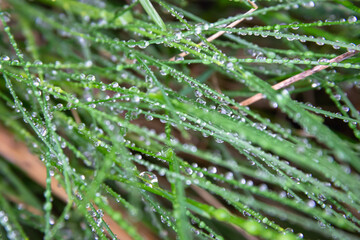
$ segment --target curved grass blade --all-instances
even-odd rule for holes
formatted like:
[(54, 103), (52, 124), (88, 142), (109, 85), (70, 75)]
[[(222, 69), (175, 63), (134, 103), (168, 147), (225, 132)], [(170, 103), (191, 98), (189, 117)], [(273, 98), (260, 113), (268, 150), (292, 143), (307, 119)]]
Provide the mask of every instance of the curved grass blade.
[(165, 31), (166, 30), (166, 26), (161, 18), (149, 0), (139, 0), (139, 1), (144, 9), (147, 13), (152, 19), (161, 29)]

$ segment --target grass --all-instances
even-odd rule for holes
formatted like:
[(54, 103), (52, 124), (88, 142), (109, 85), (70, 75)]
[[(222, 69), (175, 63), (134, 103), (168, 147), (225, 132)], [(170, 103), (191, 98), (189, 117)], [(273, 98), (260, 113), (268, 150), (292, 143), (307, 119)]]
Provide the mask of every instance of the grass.
[(358, 239), (360, 230), (359, 143), (360, 136), (359, 91), (359, 24), (360, 10), (358, 2), (342, 1), (210, 1), (205, 10), (202, 1), (141, 0), (125, 3), (114, 1), (39, 0), (35, 1), (13, 0), (1, 2), (0, 115), (0, 193), (0, 239), (9, 239), (296, 239)]

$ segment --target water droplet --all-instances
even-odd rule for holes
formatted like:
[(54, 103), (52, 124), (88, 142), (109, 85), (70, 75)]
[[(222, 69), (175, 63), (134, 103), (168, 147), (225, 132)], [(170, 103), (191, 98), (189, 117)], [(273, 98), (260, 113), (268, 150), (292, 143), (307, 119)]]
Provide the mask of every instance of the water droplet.
[(88, 68), (92, 66), (93, 64), (94, 63), (90, 60), (87, 60), (89, 61), (86, 61), (84, 65), (86, 66), (84, 67), (88, 67)]
[(228, 62), (226, 65), (226, 68), (229, 70), (233, 70), (234, 68), (234, 64), (232, 62)]
[(348, 22), (351, 23), (355, 23), (357, 21), (357, 17), (355, 16), (351, 16), (348, 18)]
[(211, 166), (210, 168), (209, 166), (208, 172), (211, 173), (215, 174), (217, 172), (217, 168), (213, 166)]
[(173, 152), (172, 148), (169, 147), (165, 147), (161, 150), (160, 155), (166, 158), (172, 159), (174, 153)]
[(39, 126), (38, 131), (39, 129), (39, 131), (42, 136), (46, 136), (47, 132), (47, 129), (43, 126)]
[(326, 40), (324, 39), (326, 38), (322, 37), (318, 39), (320, 40), (315, 43), (320, 46), (324, 45), (324, 42), (321, 41)]
[(335, 99), (339, 101), (340, 99), (341, 101), (341, 95), (340, 94), (336, 94), (335, 96), (334, 94)]
[(225, 178), (228, 180), (233, 180), (234, 176), (232, 172), (228, 172), (225, 174)]
[(275, 58), (276, 56), (277, 55), (273, 52), (267, 52), (266, 54), (268, 58)]
[(52, 203), (51, 202), (47, 202), (46, 204), (45, 202), (43, 209), (46, 211), (50, 211), (52, 207)]
[(136, 95), (134, 96), (133, 97), (132, 101), (136, 103), (140, 102), (140, 97)]
[(83, 123), (79, 124), (78, 129), (80, 130), (84, 130), (85, 129), (85, 125), (86, 124)]
[(196, 90), (195, 93), (196, 98), (197, 97), (201, 97), (203, 95), (200, 91)]
[(42, 65), (43, 64), (42, 61), (38, 60), (36, 60), (35, 62), (34, 60), (34, 65)]
[(297, 236), (297, 237), (301, 239), (305, 236), (301, 233), (298, 233)]
[(135, 40), (132, 39), (127, 42), (128, 43), (128, 47), (133, 48), (134, 48), (136, 44), (135, 45)]
[(176, 32), (175, 35), (175, 40), (178, 41), (182, 39), (182, 33), (180, 32)]
[(306, 2), (302, 4), (304, 7), (309, 8), (315, 7), (315, 3), (312, 1), (308, 1), (310, 2)]
[(193, 172), (194, 171), (190, 168), (188, 166), (185, 170), (187, 174), (191, 175)]
[(259, 188), (260, 191), (266, 191), (268, 188), (269, 187), (265, 184), (261, 184)]
[(93, 75), (88, 75), (87, 77), (87, 81), (88, 80), (92, 82), (96, 80), (96, 77)]
[(153, 116), (149, 115), (148, 115), (145, 117), (147, 121), (152, 121), (153, 120)]
[(139, 174), (140, 177), (145, 183), (148, 187), (158, 186), (158, 180), (157, 176), (153, 173), (152, 172), (144, 171)]
[[(294, 26), (290, 27), (294, 30), (296, 30), (300, 28), (297, 26)], [(300, 24), (297, 22), (292, 23), (295, 25)]]
[(202, 30), (200, 26), (197, 26), (195, 29), (195, 33), (198, 34), (200, 34)]
[(144, 49), (149, 46), (149, 42), (147, 41), (143, 41), (145, 42), (142, 42), (139, 44), (138, 45), (139, 48)]
[(310, 208), (314, 208), (316, 206), (316, 202), (313, 200), (311, 200), (307, 202), (307, 204)]
[(5, 56), (1, 59), (4, 61), (10, 61), (10, 57), (9, 56)]
[(349, 107), (345, 106), (342, 106), (342, 110), (346, 112), (348, 112), (350, 110)]

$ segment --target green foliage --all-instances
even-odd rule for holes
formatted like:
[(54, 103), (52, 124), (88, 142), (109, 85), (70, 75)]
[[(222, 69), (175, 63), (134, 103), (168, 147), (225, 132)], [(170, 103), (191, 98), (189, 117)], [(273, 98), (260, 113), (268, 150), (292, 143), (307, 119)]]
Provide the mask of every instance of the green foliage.
[[(133, 239), (144, 239), (142, 228), (147, 228), (150, 234), (162, 239), (246, 239), (252, 236), (262, 239), (357, 239), (360, 232), (360, 176), (359, 55), (338, 63), (329, 60), (344, 53), (359, 51), (359, 4), (348, 1), (258, 1), (258, 10), (245, 14), (252, 6), (240, 1), (213, 1), (204, 11), (200, 1), (152, 1), (139, 0), (126, 5), (120, 1), (41, 0), (37, 1), (11, 0), (0, 4), (2, 26), (0, 48), (2, 55), (0, 61), (0, 121), (19, 139), (28, 144), (29, 149), (43, 161), (47, 168), (45, 190), (28, 180), (25, 174), (10, 162), (0, 159), (0, 237), (7, 239), (103, 239), (118, 238), (104, 218), (105, 213)], [(313, 67), (322, 65), (330, 66), (284, 89), (274, 90), (272, 85)], [(68, 203), (61, 202), (51, 191), (51, 176), (59, 180), (68, 197)], [(248, 107), (240, 105), (238, 100), (262, 93), (267, 99)], [(206, 37), (223, 30), (224, 35), (210, 42)], [(229, 23), (245, 18), (236, 28), (226, 28)], [(190, 54), (185, 57), (178, 54), (183, 52)], [(39, 211), (38, 216), (29, 207)], [(125, 211), (113, 211), (119, 207)]]
[(165, 24), (153, 6), (149, 0), (139, 0), (144, 9), (157, 25), (164, 31), (166, 31), (166, 27)]

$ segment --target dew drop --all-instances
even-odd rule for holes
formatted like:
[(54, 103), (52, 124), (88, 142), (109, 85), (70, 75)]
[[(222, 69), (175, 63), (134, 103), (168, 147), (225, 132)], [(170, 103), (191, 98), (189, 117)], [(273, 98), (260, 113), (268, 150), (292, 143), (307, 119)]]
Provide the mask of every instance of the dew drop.
[(346, 112), (348, 112), (350, 110), (349, 107), (345, 106), (342, 106), (342, 110)]
[(348, 18), (348, 22), (351, 23), (355, 23), (357, 21), (357, 17), (355, 16), (351, 16)]
[(93, 64), (94, 63), (90, 60), (87, 60), (89, 61), (86, 61), (84, 65), (86, 66), (84, 67), (88, 67), (88, 68), (92, 66)]
[(318, 39), (320, 40), (315, 43), (320, 46), (324, 45), (324, 42), (321, 41), (326, 40), (324, 39), (326, 38), (322, 37)]
[(138, 43), (138, 47), (144, 49), (149, 46), (149, 42), (147, 41), (145, 41), (143, 42), (139, 44)]
[[(290, 27), (294, 30), (296, 30), (300, 28), (297, 26), (294, 26)], [(292, 23), (295, 25), (296, 25), (300, 24), (297, 22)]]
[(303, 6), (307, 8), (310, 8), (315, 7), (315, 3), (312, 1), (307, 2), (303, 3)]
[(88, 80), (92, 82), (96, 80), (96, 77), (93, 75), (88, 75), (87, 77), (87, 81)]
[(41, 126), (39, 127), (39, 131), (42, 136), (46, 136), (47, 132), (47, 129), (45, 127)]
[(311, 200), (307, 202), (307, 204), (310, 208), (314, 208), (316, 205), (315, 201), (313, 200)]
[(10, 57), (9, 56), (5, 56), (1, 59), (4, 61), (10, 61)]
[(55, 223), (55, 221), (53, 217), (50, 217), (49, 221), (50, 225), (54, 225)]
[(152, 121), (153, 120), (153, 116), (149, 115), (147, 115), (146, 118), (147, 121)]
[(213, 166), (211, 166), (210, 168), (209, 166), (208, 172), (214, 174), (217, 172), (217, 168)]
[(225, 178), (228, 180), (233, 180), (234, 176), (232, 172), (228, 172), (225, 174)]
[(139, 103), (140, 101), (140, 97), (136, 95), (135, 95), (132, 100), (134, 101), (132, 102)]
[(232, 62), (228, 62), (226, 65), (226, 68), (229, 70), (233, 70), (234, 68), (234, 64)]
[(145, 183), (148, 187), (158, 186), (158, 180), (157, 176), (153, 173), (148, 171), (144, 171), (139, 174), (140, 177)]
[(202, 93), (200, 91), (196, 90), (195, 93), (196, 98), (197, 97), (201, 97), (202, 95)]
[(46, 204), (45, 202), (43, 209), (46, 211), (50, 211), (52, 208), (52, 203), (51, 202), (47, 202)]
[(298, 233), (297, 236), (300, 240), (301, 239), (305, 236), (301, 233)]
[(195, 29), (195, 33), (198, 34), (200, 34), (202, 30), (200, 26), (197, 26)]
[(188, 168), (185, 169), (187, 174), (191, 175), (193, 172), (193, 170), (192, 169), (188, 167)]

